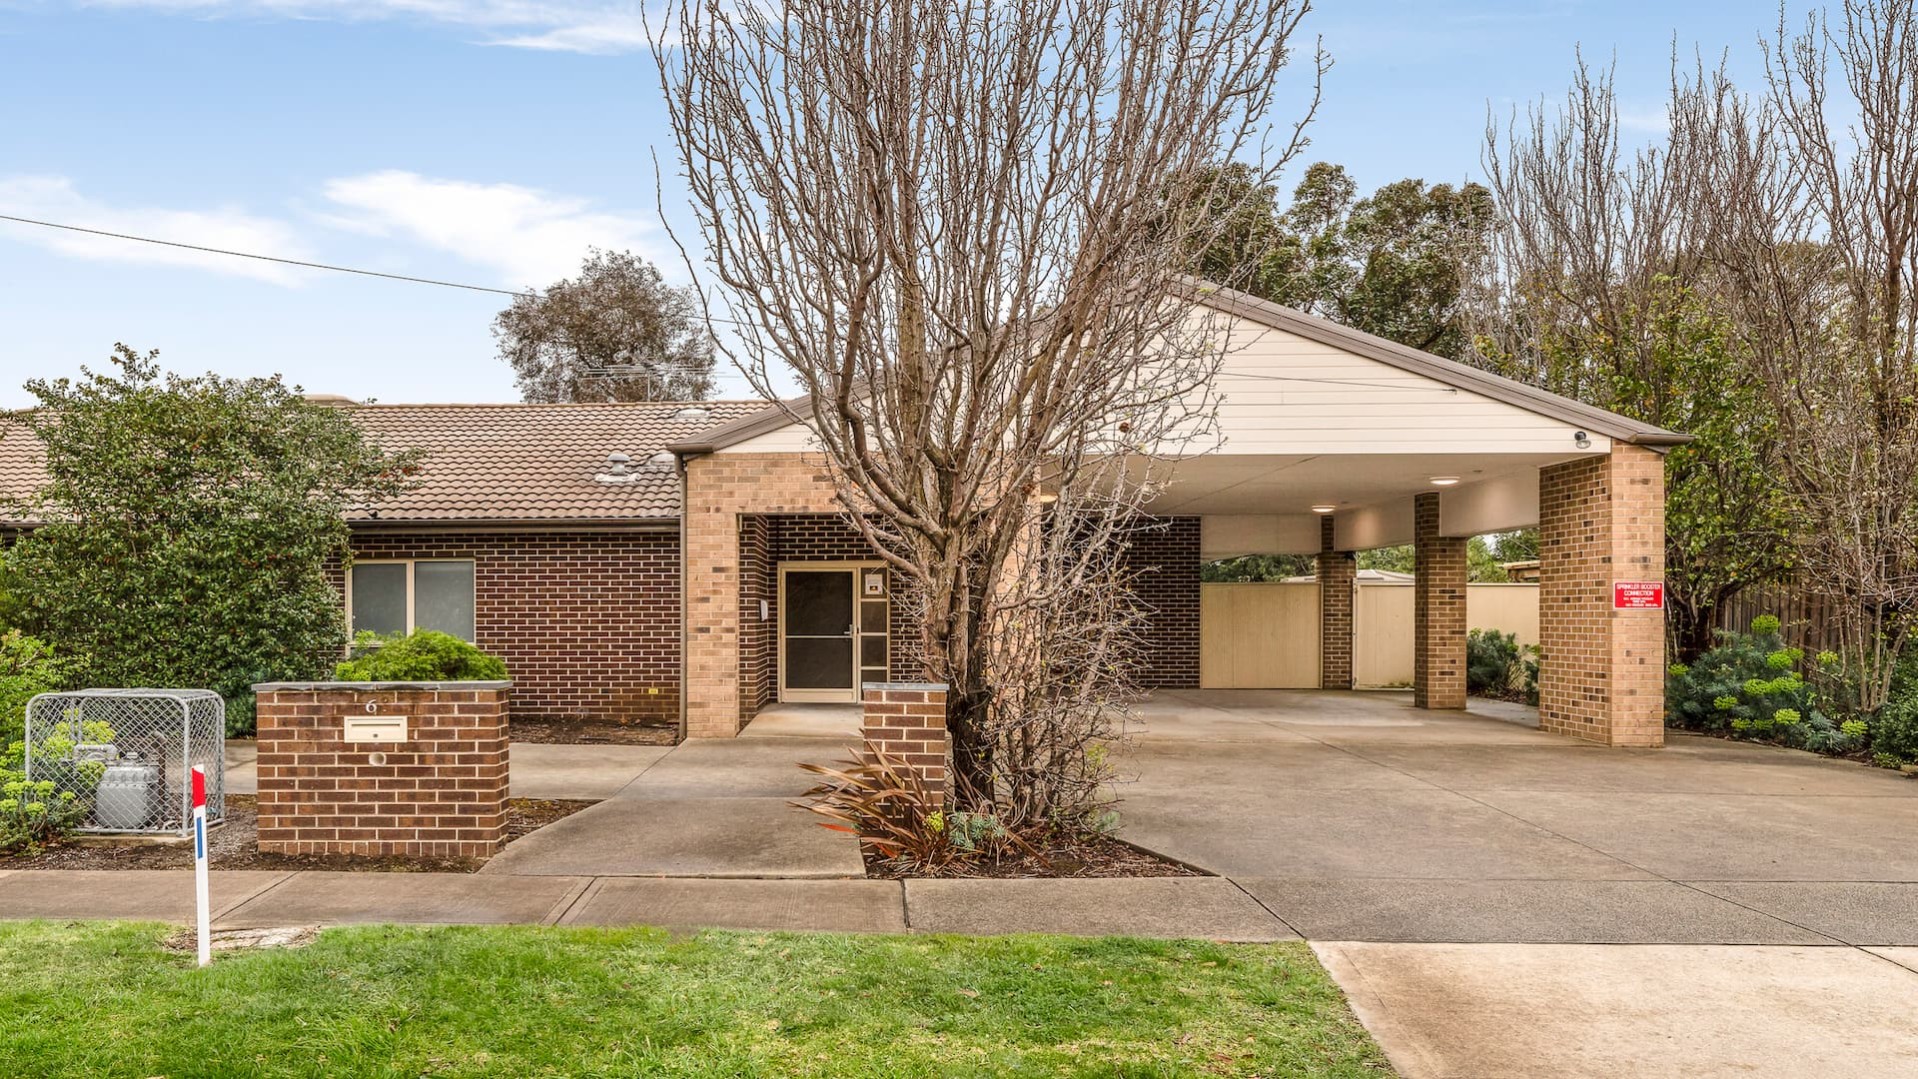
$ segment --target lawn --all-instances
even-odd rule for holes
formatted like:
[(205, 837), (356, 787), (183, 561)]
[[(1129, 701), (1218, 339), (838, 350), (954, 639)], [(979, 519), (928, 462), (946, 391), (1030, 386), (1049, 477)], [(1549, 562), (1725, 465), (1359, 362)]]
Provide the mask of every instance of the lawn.
[(718, 933), (679, 935), (645, 929), (371, 927), (328, 930), (306, 948), (222, 954), (207, 972), (159, 945), (168, 930), (150, 923), (0, 923), (0, 1072), (36, 1076), (708, 1076), (1377, 1076), (1390, 1069), (1306, 946), (1037, 937), (987, 938)]

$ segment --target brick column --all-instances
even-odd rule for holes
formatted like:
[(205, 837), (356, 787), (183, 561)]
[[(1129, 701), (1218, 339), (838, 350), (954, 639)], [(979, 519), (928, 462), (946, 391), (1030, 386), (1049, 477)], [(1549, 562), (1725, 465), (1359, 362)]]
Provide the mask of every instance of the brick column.
[(1466, 702), (1466, 603), (1468, 578), (1467, 539), (1440, 536), (1440, 497), (1437, 491), (1415, 495), (1415, 619), (1414, 702), (1417, 707), (1435, 709), (1462, 709)]
[(741, 514), (830, 513), (840, 509), (826, 466), (813, 455), (797, 453), (717, 453), (689, 459), (685, 465), (682, 520), (683, 538), (685, 733), (688, 737), (734, 737), (749, 715), (742, 716), (741, 613)]
[(1664, 719), (1665, 627), (1663, 610), (1613, 610), (1615, 582), (1664, 580), (1664, 473), (1662, 456), (1641, 447), (1615, 444), (1609, 455), (1581, 459), (1540, 469), (1540, 729), (1614, 746), (1662, 746)]
[(943, 803), (948, 781), (948, 756), (950, 739), (946, 724), (947, 685), (934, 683), (885, 683), (867, 682), (862, 684), (862, 734), (865, 741), (889, 756), (902, 758), (919, 776), (936, 801)]
[[(504, 844), (508, 777), (509, 681), (405, 683), (269, 683), (257, 685), (259, 850), (272, 853), (486, 858)], [(396, 741), (348, 741), (349, 720), (402, 719), (404, 734)]]
[(1356, 578), (1356, 560), (1351, 552), (1340, 552), (1335, 549), (1333, 515), (1321, 516), (1321, 548), (1317, 558), (1316, 574), (1319, 588), (1320, 664), (1320, 689), (1347, 690), (1353, 688), (1354, 589)]

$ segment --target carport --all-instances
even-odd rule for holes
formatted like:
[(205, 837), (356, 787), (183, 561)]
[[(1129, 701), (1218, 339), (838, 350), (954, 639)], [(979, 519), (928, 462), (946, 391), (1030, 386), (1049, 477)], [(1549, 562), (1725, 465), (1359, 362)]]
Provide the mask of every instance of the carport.
[[(1353, 689), (1356, 552), (1406, 544), (1415, 545), (1413, 702), (1421, 708), (1458, 709), (1466, 706), (1467, 541), (1476, 534), (1536, 526), (1539, 530), (1540, 728), (1609, 745), (1655, 746), (1663, 743), (1663, 452), (1684, 437), (1241, 294), (1215, 293), (1206, 298), (1211, 311), (1229, 320), (1230, 348), (1218, 380), (1220, 445), (1176, 462), (1168, 489), (1150, 510), (1172, 520), (1196, 518), (1199, 561), (1261, 553), (1317, 556), (1316, 611), (1303, 610), (1298, 593), (1256, 609), (1199, 611), (1200, 652), (1218, 664), (1268, 664), (1267, 688)], [(1231, 683), (1257, 686), (1258, 674)]]

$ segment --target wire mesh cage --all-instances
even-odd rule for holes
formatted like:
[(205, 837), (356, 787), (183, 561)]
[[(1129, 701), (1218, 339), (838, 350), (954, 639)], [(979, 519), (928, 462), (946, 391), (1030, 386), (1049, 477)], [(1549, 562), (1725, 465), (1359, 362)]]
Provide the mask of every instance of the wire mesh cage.
[(222, 698), (208, 690), (144, 689), (88, 689), (37, 695), (29, 702), (26, 717), (26, 773), (28, 781), (53, 784), (45, 800), (79, 832), (190, 835), (192, 826), (190, 769), (202, 766), (207, 780), (207, 817), (210, 824), (223, 819), (225, 710)]

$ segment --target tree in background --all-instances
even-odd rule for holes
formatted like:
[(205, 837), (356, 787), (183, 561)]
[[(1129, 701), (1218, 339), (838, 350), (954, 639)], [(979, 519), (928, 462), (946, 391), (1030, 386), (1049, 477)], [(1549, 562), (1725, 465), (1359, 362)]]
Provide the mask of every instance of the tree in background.
[(1693, 435), (1694, 441), (1667, 454), (1667, 593), (1672, 637), (1681, 657), (1710, 647), (1715, 608), (1744, 587), (1782, 578), (1791, 564), (1790, 534), (1779, 479), (1786, 454), (1773, 404), (1737, 349), (1735, 326), (1717, 301), (1726, 280), (1715, 262), (1698, 202), (1708, 184), (1706, 157), (1694, 142), (1623, 153), (1611, 76), (1579, 64), (1566, 102), (1552, 113), (1536, 107), (1504, 128), (1488, 126), (1485, 164), (1499, 210), (1494, 246), (1470, 305), (1476, 350), (1469, 359), (1502, 374), (1621, 414)]
[(1781, 23), (1766, 43), (1765, 82), (1754, 95), (1740, 91), (1723, 69), (1675, 81), (1670, 143), (1696, 176), (1691, 216), (1703, 225), (1718, 284), (1714, 294), (1728, 339), (1743, 361), (1740, 376), (1762, 396), (1767, 432), (1783, 450), (1772, 459), (1789, 497), (1796, 577), (1803, 588), (1836, 604), (1836, 642), (1853, 708), (1875, 714), (1891, 692), (1895, 670), (1918, 616), (1918, 21), (1911, 0), (1845, 0), (1835, 20), (1815, 13), (1796, 34)]
[(763, 393), (792, 378), (846, 515), (896, 573), (919, 621), (928, 676), (950, 686), (947, 709), (959, 808), (992, 813), (1011, 826), (1085, 825), (1104, 795), (1104, 743), (1127, 698), (1137, 642), (1122, 552), (1161, 476), (1152, 456), (1210, 433), (1212, 381), (1225, 347), (1186, 284), (1220, 226), (1212, 215), (1165, 214), (1166, 206), (1215, 206), (1220, 220), (1235, 220), (1234, 199), (1209, 164), (1273, 151), (1247, 170), (1256, 190), (1298, 149), (1298, 128), (1274, 135), (1271, 116), (1306, 0), (1101, 0), (954, 5), (932, 0), (791, 0), (777, 8), (680, 0), (654, 40), (671, 122), (718, 302), (739, 331), (741, 367)]
[(84, 660), (86, 679), (103, 686), (209, 687), (228, 699), (230, 723), (245, 724), (251, 716), (251, 684), (261, 680), (322, 678), (345, 644), (346, 627), (329, 569), (350, 556), (344, 510), (381, 501), (404, 487), (415, 458), (383, 452), (340, 410), (309, 403), (277, 379), (161, 376), (156, 357), (119, 344), (111, 360), (117, 371), (26, 383), (39, 406), (11, 414), (7, 438), (37, 438), (45, 447), (47, 482), (34, 496), (9, 508), (13, 517), (41, 522), (8, 551), (3, 571), (12, 611), (21, 628)]
[(1201, 257), (1199, 275), (1219, 281), (1233, 281), (1255, 295), (1439, 355), (1458, 358), (1469, 344), (1459, 309), (1471, 271), (1483, 260), (1493, 222), (1490, 192), (1479, 184), (1429, 185), (1418, 179), (1397, 180), (1362, 198), (1343, 166), (1321, 162), (1308, 167), (1287, 208), (1280, 210), (1276, 184), (1258, 181), (1244, 165), (1218, 167), (1219, 187), (1198, 214), (1218, 223)]
[(713, 392), (714, 351), (698, 298), (688, 289), (669, 287), (653, 264), (629, 252), (611, 252), (594, 249), (576, 279), (562, 280), (541, 293), (519, 296), (497, 316), (492, 329), (502, 358), (512, 366), (523, 399), (529, 402), (689, 401), (707, 399)]

